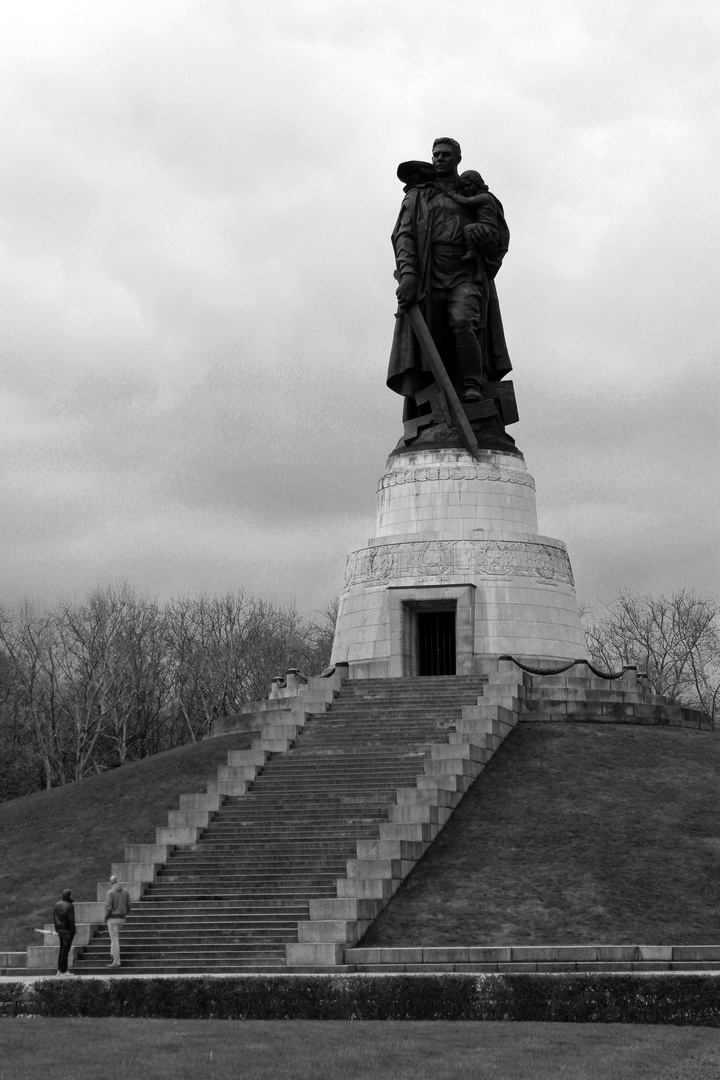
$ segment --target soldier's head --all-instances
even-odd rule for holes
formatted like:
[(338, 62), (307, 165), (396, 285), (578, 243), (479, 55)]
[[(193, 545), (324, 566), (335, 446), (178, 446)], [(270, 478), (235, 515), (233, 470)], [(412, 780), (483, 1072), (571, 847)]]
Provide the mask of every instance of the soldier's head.
[(432, 157), (436, 172), (440, 176), (448, 176), (457, 175), (457, 168), (462, 158), (460, 145), (456, 140), (446, 137), (435, 139), (433, 146)]

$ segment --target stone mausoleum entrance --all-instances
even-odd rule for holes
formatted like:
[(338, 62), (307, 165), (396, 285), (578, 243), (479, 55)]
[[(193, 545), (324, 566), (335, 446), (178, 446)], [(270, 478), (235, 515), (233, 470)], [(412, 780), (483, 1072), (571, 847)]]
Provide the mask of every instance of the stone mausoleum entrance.
[(456, 647), (455, 610), (450, 611), (420, 611), (416, 612), (417, 626), (417, 675), (422, 676), (447, 676), (456, 674)]
[(464, 449), (438, 447), (392, 453), (379, 485), (375, 536), (348, 556), (331, 662), (349, 664), (351, 678), (411, 677), (434, 674), (472, 676), (482, 673), (488, 658), (507, 654), (539, 666), (587, 657), (569, 560), (563, 542), (538, 533), (534, 483), (520, 454), (479, 449), (477, 458)]
[(456, 616), (456, 603), (452, 601), (432, 601), (403, 603), (404, 613), (404, 650), (405, 659), (403, 675), (415, 677), (457, 675)]

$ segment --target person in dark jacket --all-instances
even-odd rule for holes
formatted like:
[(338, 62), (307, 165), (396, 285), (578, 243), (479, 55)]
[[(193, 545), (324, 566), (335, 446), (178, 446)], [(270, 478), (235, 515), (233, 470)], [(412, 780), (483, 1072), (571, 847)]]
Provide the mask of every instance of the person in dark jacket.
[(62, 892), (62, 898), (54, 905), (53, 915), (54, 927), (59, 939), (59, 950), (57, 975), (68, 975), (68, 960), (73, 939), (76, 932), (75, 916), (71, 890), (67, 889)]

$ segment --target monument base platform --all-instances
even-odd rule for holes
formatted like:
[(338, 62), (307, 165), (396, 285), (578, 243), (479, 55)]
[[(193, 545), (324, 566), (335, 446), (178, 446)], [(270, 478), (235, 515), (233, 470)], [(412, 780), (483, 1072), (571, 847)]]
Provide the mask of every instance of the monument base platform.
[(351, 678), (478, 674), (489, 657), (509, 654), (530, 664), (588, 657), (577, 607), (572, 570), (564, 543), (538, 533), (534, 483), (519, 452), (481, 451), (479, 461), (462, 449), (428, 449), (392, 454), (379, 485), (375, 536), (348, 556), (338, 615), (332, 662), (349, 664)]

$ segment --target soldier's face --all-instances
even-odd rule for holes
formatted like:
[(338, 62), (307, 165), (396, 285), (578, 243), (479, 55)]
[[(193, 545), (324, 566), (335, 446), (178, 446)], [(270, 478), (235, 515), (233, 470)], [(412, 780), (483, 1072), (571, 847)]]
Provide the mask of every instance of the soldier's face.
[(449, 144), (440, 143), (433, 147), (432, 157), (437, 175), (447, 175), (456, 172), (460, 160), (453, 149)]

